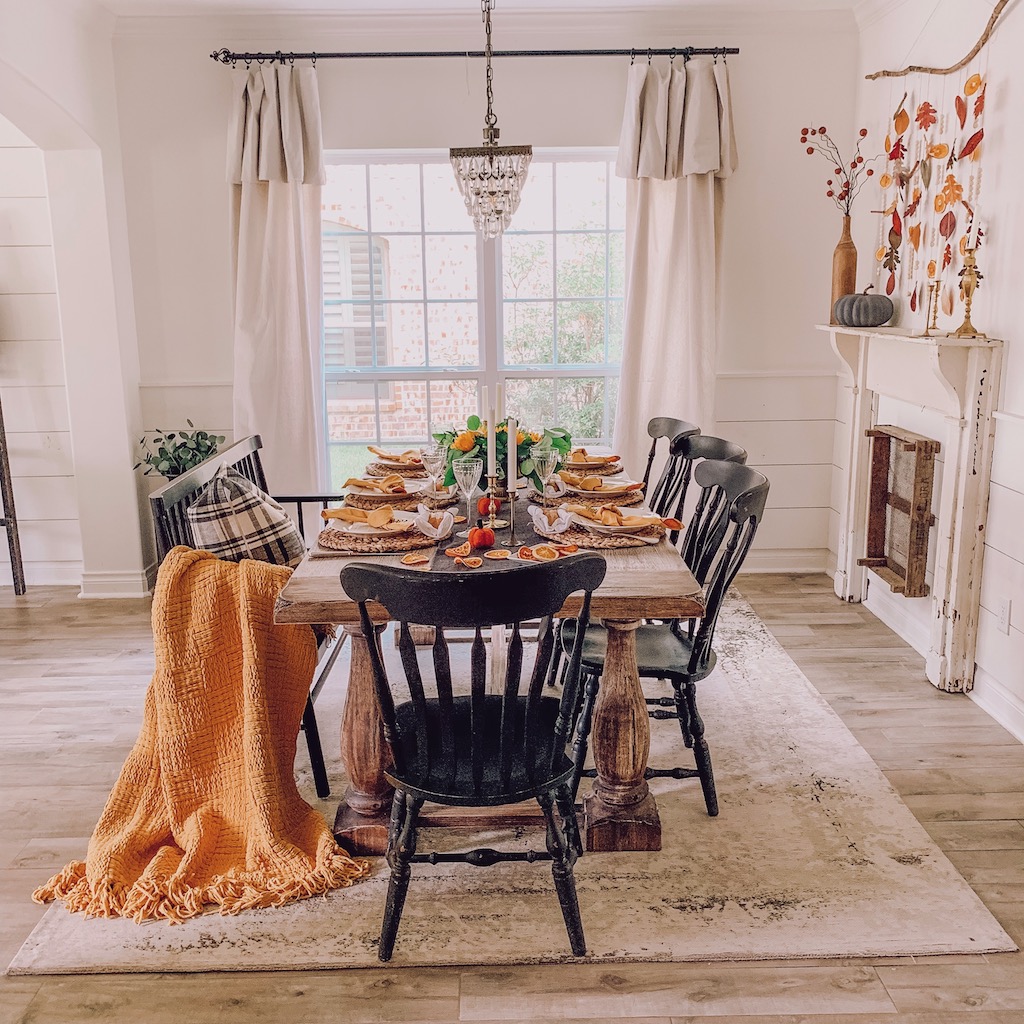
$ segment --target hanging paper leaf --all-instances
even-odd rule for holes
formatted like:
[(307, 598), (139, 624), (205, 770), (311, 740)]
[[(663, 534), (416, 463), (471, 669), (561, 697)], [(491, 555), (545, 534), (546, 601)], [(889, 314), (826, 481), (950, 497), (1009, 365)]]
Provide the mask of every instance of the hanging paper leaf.
[(914, 224), (909, 227), (908, 233), (911, 244), (915, 251), (917, 251), (919, 247), (921, 232), (921, 224)]
[(973, 220), (974, 212), (973, 206), (965, 199), (961, 199), (962, 203), (968, 215), (969, 220)]
[(890, 272), (889, 278), (888, 278), (885, 290), (887, 295), (891, 295), (895, 289), (896, 281), (895, 272)]
[(891, 147), (892, 144), (891, 139), (891, 135), (887, 134), (884, 141), (884, 148), (887, 152)]
[(922, 161), (920, 168), (920, 174), (923, 186), (926, 190), (930, 186), (931, 172), (931, 164), (927, 161)]
[(894, 129), (897, 135), (901, 135), (906, 131), (910, 124), (910, 116), (902, 105), (894, 117)]
[(954, 294), (952, 288), (948, 286), (942, 293), (941, 302), (941, 308), (943, 313), (947, 315), (952, 315), (954, 303)]
[(957, 181), (954, 175), (950, 174), (947, 176), (941, 193), (945, 200), (947, 205), (951, 206), (962, 199), (963, 193), (962, 185)]
[(917, 211), (920, 201), (920, 192), (918, 191), (913, 200), (907, 207), (904, 214), (904, 219), (908, 220), (914, 216)]
[(902, 236), (902, 223), (898, 212), (894, 209), (892, 216), (892, 227), (898, 236)]
[(921, 130), (927, 130), (929, 127), (937, 122), (937, 110), (927, 101), (925, 101), (918, 106), (916, 114), (916, 121)]
[(948, 267), (952, 260), (952, 253), (951, 246), (948, 242), (944, 249), (942, 257), (942, 268), (943, 270)]
[(959, 155), (959, 159), (961, 160), (970, 155), (978, 146), (981, 142), (984, 136), (984, 129), (982, 128), (973, 134), (964, 145)]
[(939, 231), (943, 238), (948, 239), (954, 231), (956, 226), (956, 217), (953, 211), (951, 210), (946, 212), (939, 222)]
[(984, 111), (985, 101), (985, 95), (987, 88), (986, 84), (977, 95), (974, 104), (973, 115), (975, 119), (979, 118)]
[(965, 125), (967, 114), (967, 107), (966, 102), (961, 96), (957, 95), (955, 99), (955, 107), (961, 130)]
[(965, 84), (963, 92), (967, 96), (974, 95), (978, 90), (982, 88), (982, 79), (981, 75), (976, 73), (971, 76), (970, 77)]
[(896, 141), (888, 153), (888, 159), (893, 160), (899, 160), (904, 156), (906, 151), (903, 142), (902, 136), (896, 139)]
[(912, 292), (910, 298), (910, 307), (911, 311), (916, 311), (917, 307), (917, 297), (918, 291), (916, 287)]

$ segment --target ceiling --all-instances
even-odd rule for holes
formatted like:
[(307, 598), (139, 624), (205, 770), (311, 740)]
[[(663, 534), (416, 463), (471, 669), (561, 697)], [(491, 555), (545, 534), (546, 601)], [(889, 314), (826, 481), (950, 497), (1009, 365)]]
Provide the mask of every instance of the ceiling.
[[(458, 13), (479, 12), (479, 0), (98, 0), (101, 6), (119, 16), (171, 16), (275, 14), (362, 14), (406, 12), (411, 13)], [(598, 10), (625, 13), (641, 10), (666, 10), (684, 7), (755, 9), (760, 12), (837, 9), (852, 9), (861, 0), (639, 0), (635, 3), (628, 0), (494, 0), (494, 9), (502, 11), (573, 11)]]

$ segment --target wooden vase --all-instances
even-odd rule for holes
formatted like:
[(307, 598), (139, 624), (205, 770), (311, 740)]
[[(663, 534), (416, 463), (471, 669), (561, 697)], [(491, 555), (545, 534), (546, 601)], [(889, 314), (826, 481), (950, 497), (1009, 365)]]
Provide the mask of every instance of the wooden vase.
[(857, 251), (851, 235), (851, 219), (848, 215), (842, 217), (842, 233), (834, 252), (832, 272), (832, 293), (830, 307), (830, 324), (837, 324), (833, 311), (836, 301), (842, 296), (856, 293)]

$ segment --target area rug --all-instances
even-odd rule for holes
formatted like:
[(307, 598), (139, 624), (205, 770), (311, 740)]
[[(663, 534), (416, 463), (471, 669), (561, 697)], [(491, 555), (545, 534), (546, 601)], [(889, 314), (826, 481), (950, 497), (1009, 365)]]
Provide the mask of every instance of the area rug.
[[(652, 781), (665, 829), (661, 853), (585, 855), (577, 864), (576, 874), (590, 962), (701, 961), (948, 954), (1015, 950), (1016, 946), (904, 805), (874, 763), (741, 597), (730, 598), (717, 630), (718, 669), (698, 689), (714, 763), (722, 813), (709, 819), (696, 780)], [(384, 859), (375, 859), (371, 879), (350, 888), (283, 907), (224, 917), (213, 914), (175, 925), (86, 919), (57, 905), (50, 908), (7, 970), (12, 974), (298, 970), (377, 966), (376, 945), (388, 879)], [(572, 961), (547, 863), (476, 868), (466, 865), (416, 865), (392, 965), (504, 965)], [(674, 721), (652, 722), (652, 765), (689, 764)], [(342, 687), (333, 680), (318, 706), (323, 735), (340, 713)], [(510, 843), (543, 848), (542, 834), (474, 835), (471, 845)], [(423, 830), (420, 849), (436, 846), (438, 830)], [(333, 765), (332, 791), (343, 792), (340, 769)]]

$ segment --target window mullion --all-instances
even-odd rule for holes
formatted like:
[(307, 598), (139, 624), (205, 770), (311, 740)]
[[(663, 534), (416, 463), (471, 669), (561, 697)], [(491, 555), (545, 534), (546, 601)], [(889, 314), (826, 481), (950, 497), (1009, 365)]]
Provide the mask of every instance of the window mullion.
[[(500, 260), (499, 251), (500, 239), (484, 239), (479, 235), (477, 248), (478, 256), (478, 276), (480, 340), (480, 384), (489, 388), (492, 401), (499, 378), (498, 353), (499, 321), (501, 314), (501, 301)], [(478, 394), (481, 416), (486, 413), (482, 406), (482, 394)]]

